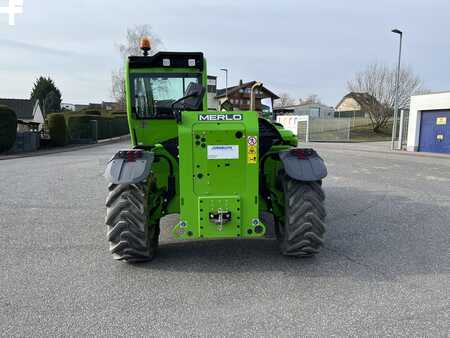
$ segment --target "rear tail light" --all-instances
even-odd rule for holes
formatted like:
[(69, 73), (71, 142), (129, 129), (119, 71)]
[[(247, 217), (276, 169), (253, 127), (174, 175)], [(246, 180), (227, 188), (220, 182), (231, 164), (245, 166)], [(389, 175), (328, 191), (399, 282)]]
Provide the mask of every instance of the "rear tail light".
[(137, 159), (141, 159), (143, 156), (143, 152), (140, 150), (128, 150), (126, 151), (120, 151), (118, 154), (118, 158), (123, 159), (129, 162), (133, 162), (137, 160)]
[(313, 149), (297, 148), (295, 148), (290, 150), (290, 154), (294, 155), (295, 156), (300, 159), (305, 159), (315, 154)]

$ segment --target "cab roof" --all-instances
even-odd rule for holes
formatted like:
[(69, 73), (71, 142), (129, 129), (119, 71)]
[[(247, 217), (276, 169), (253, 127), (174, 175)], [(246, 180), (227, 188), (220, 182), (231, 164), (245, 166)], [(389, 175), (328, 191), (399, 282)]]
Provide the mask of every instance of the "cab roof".
[(203, 53), (199, 52), (159, 52), (151, 56), (130, 56), (128, 59), (130, 68), (148, 68), (157, 67), (180, 68), (192, 68), (196, 69), (203, 70), (204, 59), (203, 58)]

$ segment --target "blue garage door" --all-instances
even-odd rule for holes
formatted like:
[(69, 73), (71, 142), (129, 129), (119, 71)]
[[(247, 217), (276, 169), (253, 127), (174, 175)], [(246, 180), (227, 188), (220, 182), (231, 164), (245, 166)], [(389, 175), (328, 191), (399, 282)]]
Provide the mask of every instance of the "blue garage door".
[(450, 153), (450, 110), (444, 110), (442, 111), (423, 111), (421, 115), (421, 127), (420, 134), (419, 151), (424, 152)]

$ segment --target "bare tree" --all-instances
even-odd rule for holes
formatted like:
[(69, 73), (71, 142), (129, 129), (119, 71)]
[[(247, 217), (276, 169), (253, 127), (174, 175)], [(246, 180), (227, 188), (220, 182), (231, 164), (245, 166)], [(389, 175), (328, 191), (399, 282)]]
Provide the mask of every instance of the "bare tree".
[(304, 98), (300, 98), (299, 101), (300, 104), (321, 104), (321, 101), (318, 95), (316, 94), (311, 94)]
[[(151, 25), (138, 25), (127, 29), (126, 39), (124, 43), (117, 44), (117, 48), (121, 56), (122, 64), (124, 64), (128, 56), (133, 55), (141, 55), (140, 44), (141, 37), (147, 36), (151, 39), (151, 49), (148, 54), (152, 55), (155, 54), (163, 45), (162, 41), (154, 34)], [(125, 84), (123, 67), (117, 70), (112, 72), (112, 80), (111, 94), (118, 104), (123, 110), (125, 106)]]
[[(380, 128), (385, 127), (390, 118), (393, 116), (395, 97), (396, 73), (396, 68), (387, 66), (386, 64), (372, 63), (363, 71), (356, 74), (353, 80), (349, 81), (347, 85), (350, 92), (369, 93), (374, 99), (369, 100), (366, 105), (373, 129), (376, 133)], [(399, 107), (408, 107), (411, 95), (424, 92), (420, 78), (414, 74), (410, 68), (402, 68), (400, 73), (399, 98)]]
[(295, 104), (295, 100), (287, 93), (282, 93), (281, 95), (280, 93), (280, 98), (276, 100), (274, 106), (280, 108), (290, 106), (294, 104)]

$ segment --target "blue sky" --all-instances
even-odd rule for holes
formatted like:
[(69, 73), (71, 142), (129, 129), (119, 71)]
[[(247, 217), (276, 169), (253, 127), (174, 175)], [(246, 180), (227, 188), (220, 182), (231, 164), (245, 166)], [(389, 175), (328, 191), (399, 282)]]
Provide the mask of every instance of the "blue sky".
[[(123, 40), (127, 27), (139, 24), (150, 24), (168, 50), (185, 51), (203, 51), (208, 59), (209, 74), (219, 75), (219, 85), (224, 86), (224, 78), (219, 69), (225, 67), (230, 69), (230, 85), (242, 80), (259, 80), (276, 93), (287, 92), (296, 98), (317, 93), (327, 105), (335, 105), (346, 92), (346, 83), (355, 73), (373, 61), (395, 63), (398, 40), (390, 31), (395, 26), (405, 31), (405, 39), (403, 64), (411, 67), (424, 81), (426, 87), (432, 91), (450, 90), (450, 0), (371, 1), (361, 0), (331, 1), (249, 0), (245, 1), (155, 0), (89, 0), (24, 0), (24, 13), (16, 17), (16, 26), (9, 26), (7, 16), (0, 13), (0, 97), (28, 98), (34, 79), (40, 75), (50, 75), (60, 88), (65, 102), (80, 103), (110, 100), (111, 71), (122, 66), (115, 44)], [(0, 6), (6, 6), (9, 0), (0, 0)]]

